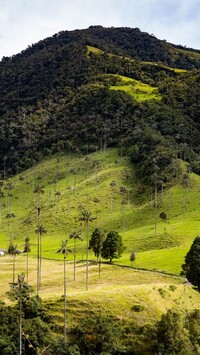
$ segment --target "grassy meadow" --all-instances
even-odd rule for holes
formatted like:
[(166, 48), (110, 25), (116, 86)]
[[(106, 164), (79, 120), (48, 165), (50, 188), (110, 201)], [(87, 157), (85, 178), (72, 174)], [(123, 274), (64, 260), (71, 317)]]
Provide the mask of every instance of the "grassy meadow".
[(119, 84), (111, 86), (110, 89), (113, 90), (120, 90), (124, 91), (130, 95), (133, 96), (136, 101), (140, 102), (153, 99), (160, 100), (162, 96), (158, 93), (158, 89), (147, 84), (145, 84), (140, 81), (123, 76), (119, 75), (115, 75), (119, 80)]
[[(73, 240), (68, 237), (75, 229), (84, 240), (77, 242), (77, 261), (76, 282), (73, 281), (73, 253), (68, 255), (67, 267), (68, 301), (74, 305), (75, 300), (82, 299), (81, 314), (86, 312), (89, 302), (94, 306), (94, 310), (98, 311), (101, 303), (102, 312), (106, 311), (107, 307), (123, 317), (126, 308), (135, 302), (144, 304), (150, 301), (150, 310), (145, 306), (146, 311), (143, 316), (145, 321), (151, 313), (154, 318), (158, 318), (165, 309), (172, 307), (178, 307), (180, 301), (188, 309), (199, 306), (198, 294), (189, 286), (184, 285), (185, 280), (179, 276), (184, 258), (193, 240), (199, 234), (199, 205), (198, 194), (200, 187), (200, 177), (190, 173), (190, 180), (187, 188), (182, 185), (181, 178), (169, 186), (165, 186), (164, 191), (158, 195), (158, 208), (154, 207), (154, 191), (146, 187), (141, 190), (141, 183), (136, 179), (134, 168), (127, 157), (120, 157), (116, 149), (109, 149), (104, 152), (98, 152), (85, 156), (69, 154), (59, 154), (47, 159), (21, 174), (4, 182), (3, 193), (0, 202), (0, 248), (7, 249), (10, 242), (14, 243), (20, 251), (24, 249), (24, 241), (27, 236), (30, 238), (31, 248), (29, 255), (29, 283), (36, 287), (37, 251), (37, 194), (33, 192), (37, 185), (42, 185), (44, 192), (41, 196), (41, 209), (40, 220), (47, 233), (42, 236), (42, 281), (41, 296), (50, 302), (55, 302), (60, 299), (63, 293), (63, 256), (57, 253), (62, 240), (69, 239), (68, 246), (73, 251)], [(95, 219), (89, 225), (89, 236), (96, 227), (100, 227), (107, 233), (112, 230), (117, 230), (122, 236), (126, 249), (121, 258), (114, 261), (114, 265), (109, 265), (103, 259), (100, 279), (94, 254), (89, 251), (89, 292), (85, 288), (85, 253), (86, 235), (85, 226), (79, 219), (83, 210), (88, 210)], [(9, 284), (12, 280), (13, 256), (7, 255), (0, 258), (0, 275), (2, 282), (0, 297), (5, 299), (5, 293), (9, 288)], [(26, 254), (16, 255), (16, 274), (26, 271)], [(136, 254), (136, 258), (131, 269), (130, 260), (130, 255), (133, 250)], [(166, 221), (161, 220), (159, 216), (162, 211), (166, 211), (167, 217)], [(76, 318), (75, 314), (79, 303), (77, 307), (72, 306), (72, 316)], [(172, 292), (168, 287), (176, 284), (176, 289)], [(120, 191), (122, 186), (126, 188), (124, 194)]]

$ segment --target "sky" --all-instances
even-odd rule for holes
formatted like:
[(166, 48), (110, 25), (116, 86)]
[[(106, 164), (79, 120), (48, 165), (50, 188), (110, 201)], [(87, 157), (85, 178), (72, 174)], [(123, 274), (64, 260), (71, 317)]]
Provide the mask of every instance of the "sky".
[(158, 38), (167, 40), (169, 42), (193, 48), (200, 49), (200, 0), (0, 0), (0, 59), (4, 56), (11, 56), (20, 52), (35, 43), (61, 31), (87, 28), (91, 25), (101, 25), (107, 27), (138, 27), (142, 31), (152, 34)]

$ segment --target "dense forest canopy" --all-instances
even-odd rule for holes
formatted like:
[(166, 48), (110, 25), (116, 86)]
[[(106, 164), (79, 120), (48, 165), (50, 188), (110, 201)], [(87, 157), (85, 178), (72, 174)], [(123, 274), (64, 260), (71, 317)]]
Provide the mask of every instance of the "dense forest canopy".
[(4, 57), (0, 63), (0, 164), (1, 178), (5, 178), (31, 166), (45, 156), (63, 150), (73, 150), (81, 153), (94, 151), (112, 146), (119, 146), (119, 154), (128, 154), (137, 167), (138, 176), (149, 182), (157, 166), (162, 174), (162, 180), (168, 181), (176, 172), (175, 166), (180, 158), (188, 162), (193, 171), (200, 173), (199, 144), (200, 130), (199, 111), (200, 55), (199, 51), (176, 46), (156, 38), (135, 28), (105, 28), (101, 26), (92, 26), (85, 30), (64, 31), (37, 43), (11, 58)]

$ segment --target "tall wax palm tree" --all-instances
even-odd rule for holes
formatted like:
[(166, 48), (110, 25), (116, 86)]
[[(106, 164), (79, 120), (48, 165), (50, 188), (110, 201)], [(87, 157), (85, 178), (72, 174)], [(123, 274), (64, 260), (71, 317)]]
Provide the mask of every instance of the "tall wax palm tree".
[(82, 239), (76, 231), (73, 231), (70, 235), (70, 239), (72, 239), (73, 237), (74, 241), (74, 282), (76, 279), (76, 241), (78, 240), (82, 240)]
[(33, 192), (37, 194), (37, 231), (38, 235), (37, 248), (37, 295), (39, 292), (41, 280), (41, 243), (40, 222), (41, 204), (41, 195), (44, 194), (44, 186), (36, 185)]
[(79, 219), (79, 220), (84, 222), (86, 231), (86, 290), (88, 290), (88, 284), (89, 274), (88, 270), (89, 262), (89, 244), (88, 233), (88, 229), (89, 223), (95, 220), (96, 219), (95, 217), (91, 217), (91, 213), (89, 211), (85, 210), (83, 212), (82, 210), (82, 215)]
[(19, 320), (19, 355), (23, 354), (22, 353), (22, 290), (24, 282), (24, 278), (25, 276), (23, 272), (21, 275), (18, 275), (18, 282), (16, 283), (13, 282), (12, 286), (13, 288), (14, 289), (19, 291), (19, 303), (20, 307)]
[(63, 254), (64, 258), (64, 342), (66, 345), (66, 291), (67, 287), (66, 282), (66, 258), (68, 253), (72, 251), (71, 250), (67, 248), (67, 246), (68, 240), (64, 240), (66, 241), (62, 241), (60, 249), (57, 250), (57, 253), (59, 253)]
[(42, 261), (42, 235), (47, 233), (46, 229), (42, 226), (43, 225), (38, 224), (37, 229), (34, 231), (37, 233), (38, 237), (38, 245), (37, 262), (37, 293), (38, 295), (41, 287), (41, 279)]
[(114, 180), (110, 183), (111, 191), (111, 213), (113, 210), (113, 202), (114, 188), (116, 186), (116, 182)]
[(60, 191), (56, 191), (55, 195), (56, 203), (56, 224), (58, 224), (59, 210), (59, 209), (58, 205), (60, 200), (61, 194), (61, 192)]
[(123, 233), (124, 235), (125, 227), (125, 206), (126, 202), (125, 199), (125, 195), (127, 192), (126, 188), (123, 186), (120, 187), (120, 192), (122, 195), (122, 199), (121, 204), (122, 208), (122, 212), (123, 228)]
[(13, 272), (12, 278), (12, 282), (15, 283), (15, 276), (16, 260), (16, 256), (21, 253), (20, 252), (17, 248), (17, 245), (13, 245), (12, 243), (9, 245), (8, 252), (11, 256), (12, 254), (13, 260), (13, 268), (12, 272)]
[(44, 186), (37, 185), (34, 190), (34, 194), (35, 192), (37, 195), (37, 215), (38, 225), (39, 223), (40, 218), (41, 204), (41, 195), (44, 194), (45, 190), (44, 192)]
[(157, 217), (158, 199), (158, 174), (159, 168), (157, 164), (156, 157), (153, 161), (153, 166), (154, 172), (152, 176), (151, 177), (153, 183), (154, 189), (154, 220), (155, 220), (154, 224), (154, 228), (155, 238), (157, 235)]
[(24, 293), (29, 293), (31, 289), (31, 286), (24, 282), (25, 276), (25, 274), (23, 273), (18, 275), (18, 279), (16, 283), (11, 283), (12, 290), (8, 293), (10, 293), (11, 299), (18, 299), (19, 303), (19, 355), (23, 354), (22, 353), (22, 297)]
[(22, 252), (26, 253), (26, 279), (28, 284), (28, 278), (29, 268), (29, 264), (28, 255), (31, 250), (30, 247), (30, 239), (31, 238), (27, 237), (25, 239), (24, 251)]

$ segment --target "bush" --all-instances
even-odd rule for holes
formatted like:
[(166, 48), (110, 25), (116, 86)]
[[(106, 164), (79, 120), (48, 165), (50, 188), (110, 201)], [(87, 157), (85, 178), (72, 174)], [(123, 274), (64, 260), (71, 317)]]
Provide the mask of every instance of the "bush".
[(135, 312), (139, 312), (143, 311), (145, 307), (139, 304), (135, 304), (135, 305), (131, 307), (131, 311), (132, 310)]

